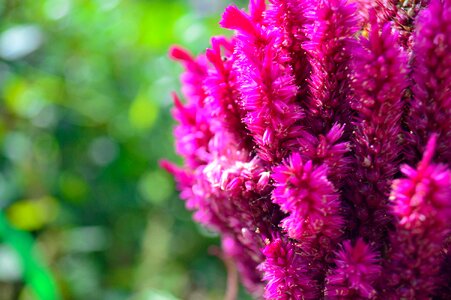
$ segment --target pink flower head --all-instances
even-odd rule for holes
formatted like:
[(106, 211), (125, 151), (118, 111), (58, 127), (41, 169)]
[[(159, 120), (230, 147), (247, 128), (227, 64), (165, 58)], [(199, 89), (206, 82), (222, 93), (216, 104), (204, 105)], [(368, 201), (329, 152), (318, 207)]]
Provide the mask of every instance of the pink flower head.
[(393, 205), (393, 213), (397, 219), (396, 230), (391, 236), (391, 240), (393, 247), (385, 267), (388, 281), (387, 294), (397, 298), (422, 299), (430, 297), (440, 284), (439, 277), (440, 268), (445, 259), (442, 252), (446, 248), (445, 239), (451, 235), (451, 171), (444, 165), (436, 165), (431, 162), (437, 142), (437, 135), (433, 135), (429, 141), (423, 158), (416, 169), (404, 165), (401, 170), (407, 178), (394, 180), (391, 198)]
[(317, 2), (317, 6), (311, 16), (313, 23), (307, 27), (308, 41), (303, 45), (311, 59), (312, 73), (309, 79), (311, 97), (306, 107), (310, 113), (307, 119), (309, 126), (315, 134), (324, 134), (336, 123), (342, 125), (349, 122), (350, 111), (348, 98), (349, 94), (349, 80), (348, 82), (350, 51), (355, 43), (353, 36), (357, 30), (357, 20), (355, 14), (356, 6), (348, 3), (344, 0), (322, 0)]
[(451, 160), (451, 82), (451, 37), (451, 0), (431, 0), (429, 6), (420, 12), (416, 21), (416, 28), (413, 39), (414, 43), (412, 54), (413, 58), (412, 77), (413, 81), (412, 88), (413, 97), (409, 114), (408, 123), (410, 131), (408, 137), (413, 147), (408, 154), (412, 164), (417, 163), (420, 159), (429, 136), (433, 133), (438, 133), (437, 150), (437, 157), (438, 161), (449, 164)]
[(306, 132), (299, 140), (300, 147), (299, 150), (302, 155), (302, 157), (312, 161), (316, 164), (323, 164), (327, 165), (327, 178), (333, 183), (335, 187), (341, 187), (343, 181), (349, 174), (350, 158), (346, 155), (350, 150), (350, 143), (342, 139), (344, 132), (344, 126), (340, 126), (339, 124), (334, 124), (330, 130), (325, 135), (321, 134), (317, 136), (310, 135)]
[(221, 23), (225, 28), (235, 29), (238, 33), (235, 53), (236, 57), (234, 67), (241, 96), (241, 106), (245, 113), (243, 121), (252, 136), (257, 147), (257, 152), (262, 159), (269, 162), (278, 162), (296, 145), (296, 138), (302, 135), (302, 130), (297, 122), (302, 116), (301, 107), (294, 102), (297, 90), (291, 71), (281, 63), (287, 60), (286, 55), (278, 46), (282, 35), (276, 28), (269, 30), (259, 24), (253, 24), (251, 16), (232, 6), (226, 9)]
[[(304, 163), (298, 153), (294, 153), (282, 164), (274, 168), (272, 177), (274, 181), (274, 189), (272, 195), (273, 202), (279, 205), (284, 212), (288, 214), (286, 218), (282, 220), (282, 226), (287, 232), (288, 236), (301, 242), (305, 241), (307, 246), (312, 239), (322, 239), (326, 252), (334, 250), (326, 248), (334, 246), (334, 242), (340, 237), (343, 221), (339, 213), (340, 204), (338, 199), (338, 195), (332, 184), (327, 179), (327, 167), (323, 165), (318, 167), (314, 166), (310, 160)], [(312, 249), (303, 249), (310, 254)]]
[(360, 44), (353, 49), (352, 78), (352, 86), (354, 94), (353, 107), (357, 114), (353, 122), (354, 128), (353, 136), (354, 152), (354, 171), (349, 178), (349, 184), (352, 188), (349, 197), (353, 203), (360, 206), (359, 221), (364, 224), (360, 229), (361, 235), (372, 240), (383, 240), (390, 220), (386, 213), (390, 186), (392, 180), (398, 169), (401, 151), (400, 139), (401, 133), (401, 119), (403, 112), (403, 104), (402, 99), (404, 91), (408, 84), (407, 77), (407, 56), (398, 43), (398, 34), (392, 30), (389, 22), (380, 28), (373, 10), (370, 19), (369, 38), (360, 38)]
[(232, 54), (234, 46), (234, 41), (229, 41), (223, 37), (216, 37), (211, 40), (212, 45), (212, 49), (207, 49), (206, 54), (207, 59), (213, 66), (204, 82), (204, 88), (207, 95), (206, 103), (210, 110), (213, 117), (218, 121), (216, 123), (217, 127), (213, 130), (224, 130), (229, 132), (234, 135), (236, 139), (244, 147), (251, 147), (251, 140), (247, 134), (241, 134), (247, 130), (241, 120), (244, 115), (244, 111), (239, 107), (239, 92), (236, 83), (236, 75), (232, 69), (234, 61)]
[(169, 54), (171, 58), (180, 62), (184, 66), (185, 70), (181, 77), (181, 80), (183, 84), (182, 90), (185, 96), (190, 102), (190, 103), (202, 106), (206, 96), (202, 88), (202, 84), (207, 74), (207, 65), (206, 61), (205, 56), (202, 55), (197, 58), (192, 57), (192, 55), (186, 50), (179, 47), (173, 46), (170, 50)]
[(310, 1), (302, 0), (271, 0), (271, 6), (266, 13), (268, 20), (272, 22), (270, 25), (278, 29), (280, 37), (278, 46), (285, 52), (287, 66), (291, 68), (292, 74), (294, 75), (296, 84), (301, 92), (300, 95), (304, 97), (306, 89), (306, 79), (311, 67), (307, 57), (306, 52), (301, 45), (308, 40), (306, 33), (306, 27), (311, 24), (312, 20), (310, 16), (312, 12), (312, 6)]
[(262, 251), (266, 259), (258, 268), (264, 272), (263, 279), (268, 282), (266, 286), (264, 295), (265, 299), (278, 300), (303, 299), (317, 299), (318, 295), (318, 288), (313, 280), (308, 274), (308, 266), (304, 264), (301, 256), (296, 251), (296, 246), (287, 240), (278, 238), (273, 241), (268, 243)]
[(381, 271), (379, 260), (376, 255), (362, 239), (358, 239), (353, 246), (350, 241), (345, 241), (341, 250), (337, 252), (336, 267), (326, 278), (326, 289), (325, 294), (328, 299), (374, 299), (377, 294), (373, 284), (378, 277)]

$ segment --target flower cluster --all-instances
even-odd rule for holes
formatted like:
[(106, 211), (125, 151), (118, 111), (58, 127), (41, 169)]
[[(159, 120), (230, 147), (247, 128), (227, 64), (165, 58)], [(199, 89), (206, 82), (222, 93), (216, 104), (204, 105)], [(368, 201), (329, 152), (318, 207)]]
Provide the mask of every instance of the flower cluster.
[(195, 220), (221, 234), (224, 255), (234, 261), (244, 285), (256, 298), (276, 299), (446, 299), (450, 295), (451, 227), (451, 0), (410, 1), (326, 0), (251, 0), (247, 12), (232, 5), (226, 8), (220, 25), (235, 32), (231, 38), (214, 37), (205, 54), (196, 57), (176, 46), (169, 54), (186, 68), (182, 78), (184, 102), (174, 93), (176, 151), (185, 159), (182, 167), (163, 160), (162, 166), (174, 175), (187, 208), (194, 211)]

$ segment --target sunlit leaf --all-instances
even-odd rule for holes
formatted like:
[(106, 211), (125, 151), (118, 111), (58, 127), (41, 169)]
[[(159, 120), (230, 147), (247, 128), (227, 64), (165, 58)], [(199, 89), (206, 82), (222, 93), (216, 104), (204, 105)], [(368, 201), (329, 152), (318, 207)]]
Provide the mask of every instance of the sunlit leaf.
[(59, 293), (50, 273), (41, 261), (40, 257), (34, 248), (34, 243), (32, 237), (28, 234), (26, 232), (20, 231), (12, 227), (8, 222), (0, 210), (0, 240), (2, 240), (8, 244), (18, 253), (24, 272), (25, 281), (31, 288), (37, 298), (37, 299), (56, 300), (60, 299)]
[(8, 218), (15, 227), (24, 230), (30, 231), (39, 229), (50, 222), (56, 217), (57, 213), (57, 203), (55, 199), (46, 195), (45, 197), (34, 199), (28, 199), (16, 202), (10, 206), (7, 210)]
[(158, 114), (158, 106), (144, 95), (143, 93), (140, 93), (133, 102), (130, 107), (129, 112), (129, 119), (131, 123), (135, 128), (140, 129), (149, 129), (155, 124)]

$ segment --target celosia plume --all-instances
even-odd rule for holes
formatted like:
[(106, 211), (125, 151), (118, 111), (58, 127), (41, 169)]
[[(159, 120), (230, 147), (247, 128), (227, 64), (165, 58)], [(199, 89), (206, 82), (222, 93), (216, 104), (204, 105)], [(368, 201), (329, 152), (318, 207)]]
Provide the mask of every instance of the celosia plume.
[[(350, 93), (349, 80), (349, 60), (356, 41), (353, 37), (357, 30), (356, 6), (348, 3), (344, 0), (331, 0), (329, 1), (318, 1), (317, 6), (312, 8), (310, 16), (312, 23), (305, 28), (308, 39), (303, 45), (309, 56), (312, 72), (308, 79), (310, 97), (303, 100), (305, 109), (308, 113), (305, 124), (310, 127), (313, 134), (326, 134), (335, 123), (342, 125), (349, 124), (351, 111), (349, 100)], [(352, 130), (348, 125), (346, 132)]]
[[(317, 167), (313, 165), (311, 160), (304, 163), (298, 153), (293, 153), (285, 162), (274, 168), (272, 177), (274, 182), (274, 189), (272, 194), (273, 202), (279, 205), (282, 211), (290, 215), (281, 221), (281, 226), (287, 231), (288, 237), (298, 240), (309, 237), (314, 237), (326, 230), (328, 235), (336, 239), (339, 234), (341, 226), (343, 222), (338, 212), (340, 205), (338, 198), (338, 194), (331, 183), (327, 180), (327, 167), (323, 165)], [(328, 229), (332, 229), (330, 233)]]
[(183, 64), (185, 72), (182, 76), (184, 103), (174, 96), (174, 118), (179, 122), (175, 130), (177, 153), (185, 159), (182, 168), (165, 161), (161, 165), (174, 175), (187, 208), (194, 211), (194, 219), (221, 234), (224, 256), (234, 261), (244, 286), (257, 298), (276, 299), (448, 299), (450, 274), (451, 212), (451, 0), (410, 1), (326, 0), (315, 1), (301, 0), (250, 0), (248, 13), (232, 5), (226, 8), (220, 25), (234, 31), (232, 38), (214, 37), (205, 54), (195, 57), (178, 47), (171, 49), (171, 57)]
[(310, 273), (309, 268), (302, 256), (297, 252), (296, 245), (288, 240), (283, 240), (280, 238), (276, 238), (265, 247), (262, 251), (265, 256), (265, 262), (260, 265), (260, 268), (263, 272), (263, 280), (268, 282), (265, 288), (265, 299), (272, 299), (283, 300), (294, 299), (317, 299), (319, 296), (319, 288)]
[(385, 266), (386, 275), (384, 279), (389, 283), (384, 291), (390, 299), (426, 299), (434, 295), (440, 273), (440, 269), (444, 259), (444, 253), (446, 238), (451, 234), (451, 224), (450, 220), (451, 210), (451, 172), (445, 165), (430, 163), (434, 155), (438, 135), (433, 135), (428, 144), (422, 160), (416, 170), (408, 166), (404, 166), (400, 169), (406, 178), (394, 180), (391, 196), (393, 203), (392, 211), (396, 219), (396, 233), (391, 234), (391, 248)]
[(336, 268), (326, 277), (326, 289), (325, 294), (328, 299), (374, 299), (377, 293), (373, 285), (380, 274), (381, 270), (378, 259), (375, 254), (362, 239), (358, 239), (353, 246), (350, 241), (345, 241), (341, 250), (337, 253), (336, 264)]
[(409, 132), (407, 136), (413, 147), (409, 155), (412, 163), (418, 162), (424, 149), (428, 138), (431, 132), (439, 133), (437, 144), (437, 154), (436, 159), (440, 162), (449, 163), (451, 159), (451, 120), (450, 116), (451, 106), (451, 60), (450, 56), (451, 34), (451, 0), (431, 0), (428, 8), (420, 11), (416, 23), (412, 53), (413, 61), (411, 69), (412, 75), (412, 91), (413, 95), (407, 120)]
[(361, 37), (360, 42), (354, 49), (355, 57), (351, 65), (354, 96), (352, 107), (356, 114), (353, 121), (354, 134), (351, 138), (354, 152), (353, 165), (354, 172), (350, 175), (347, 187), (348, 197), (353, 203), (357, 211), (356, 215), (361, 225), (360, 236), (383, 243), (383, 239), (390, 221), (390, 216), (386, 212), (391, 182), (398, 169), (401, 151), (400, 139), (401, 133), (401, 119), (403, 111), (402, 95), (408, 85), (407, 76), (407, 56), (398, 43), (398, 32), (392, 30), (388, 22), (380, 29), (374, 11), (370, 11), (369, 21), (370, 25), (368, 38)]

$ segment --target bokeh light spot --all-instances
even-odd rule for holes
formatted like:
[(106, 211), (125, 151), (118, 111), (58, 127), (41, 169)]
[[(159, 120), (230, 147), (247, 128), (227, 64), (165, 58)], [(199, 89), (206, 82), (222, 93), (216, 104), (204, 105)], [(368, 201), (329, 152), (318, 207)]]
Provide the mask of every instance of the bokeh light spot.
[(133, 102), (129, 110), (129, 119), (131, 124), (137, 129), (150, 129), (154, 125), (158, 115), (158, 106), (144, 95), (143, 93), (140, 93)]

